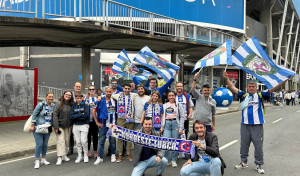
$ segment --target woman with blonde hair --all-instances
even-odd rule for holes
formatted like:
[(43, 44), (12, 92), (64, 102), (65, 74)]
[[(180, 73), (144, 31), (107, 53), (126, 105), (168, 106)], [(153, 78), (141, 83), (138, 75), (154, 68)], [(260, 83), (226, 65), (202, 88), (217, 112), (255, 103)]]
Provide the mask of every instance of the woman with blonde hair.
[[(40, 167), (40, 164), (48, 165), (51, 163), (46, 160), (47, 147), (51, 132), (52, 128), (51, 125), (52, 123), (53, 111), (55, 104), (53, 103), (54, 95), (51, 91), (46, 94), (46, 100), (43, 101), (38, 104), (35, 108), (32, 114), (32, 124), (30, 130), (33, 134), (35, 141), (36, 144), (35, 149), (35, 159), (36, 157), (34, 168), (37, 169)], [(44, 126), (44, 128), (48, 128), (48, 130), (40, 130), (42, 131), (37, 130), (40, 124)], [(40, 162), (40, 156), (42, 153), (42, 158)]]
[(161, 101), (161, 97), (159, 91), (157, 91), (157, 90), (152, 93), (149, 101), (145, 103), (144, 108), (144, 110), (141, 119), (141, 123), (143, 123), (144, 118), (147, 117), (151, 117), (153, 122), (153, 128), (157, 131), (163, 132), (163, 129), (161, 125), (161, 121), (163, 113), (163, 106)]
[(98, 148), (98, 128), (95, 122), (92, 114), (93, 110), (95, 107), (97, 103), (98, 95), (97, 95), (95, 90), (95, 86), (92, 85), (88, 87), (88, 93), (86, 96), (86, 105), (87, 103), (90, 109), (89, 129), (88, 136), (88, 156), (91, 157), (90, 148), (91, 150), (91, 143), (93, 140), (93, 144), (94, 158), (97, 158), (98, 154), (97, 150)]

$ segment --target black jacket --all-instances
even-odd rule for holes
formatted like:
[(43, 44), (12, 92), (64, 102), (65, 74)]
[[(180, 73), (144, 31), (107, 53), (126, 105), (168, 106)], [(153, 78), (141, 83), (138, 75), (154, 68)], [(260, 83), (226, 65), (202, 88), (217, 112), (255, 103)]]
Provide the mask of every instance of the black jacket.
[[(142, 150), (144, 146), (138, 144), (134, 144), (134, 150), (132, 152), (133, 161), (132, 162), (134, 166), (135, 167), (138, 163), (139, 162), (142, 151)], [(166, 151), (157, 149), (155, 150), (157, 154), (156, 155), (161, 157), (162, 158), (164, 157), (165, 153), (165, 152)], [(156, 130), (152, 129), (151, 135), (156, 136), (160, 136), (160, 133), (155, 131)], [(144, 128), (142, 127), (139, 131), (139, 132), (144, 133)]]
[[(226, 165), (224, 161), (220, 155), (219, 151), (218, 140), (217, 136), (215, 134), (208, 132), (206, 132), (205, 136), (206, 148), (205, 152), (209, 155), (214, 158), (217, 157), (221, 160), (222, 164), (221, 166), (221, 170), (222, 176), (224, 173), (224, 168), (226, 168)], [(189, 140), (196, 141), (194, 140), (198, 140), (198, 134), (194, 133), (189, 138)], [(193, 159), (191, 160), (194, 161), (198, 161), (199, 159), (199, 157), (197, 153), (197, 146), (195, 149), (195, 154)]]

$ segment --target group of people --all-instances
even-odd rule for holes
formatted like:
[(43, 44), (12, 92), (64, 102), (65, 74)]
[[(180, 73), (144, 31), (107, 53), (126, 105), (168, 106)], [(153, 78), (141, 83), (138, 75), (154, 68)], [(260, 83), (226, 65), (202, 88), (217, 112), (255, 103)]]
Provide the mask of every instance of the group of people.
[(300, 105), (299, 96), (299, 94), (300, 92), (296, 92), (295, 90), (290, 91), (287, 89), (282, 89), (278, 92), (273, 92), (271, 97), (270, 99), (270, 103), (276, 105), (285, 105), (289, 106), (290, 104), (292, 105), (296, 105), (295, 101), (298, 97), (298, 101)]
[[(53, 127), (57, 141), (57, 160), (56, 165), (61, 165), (63, 161), (71, 161), (67, 156), (68, 150), (73, 152), (73, 146), (68, 145), (74, 141), (71, 137), (73, 133), (76, 143), (78, 156), (74, 163), (89, 162), (91, 144), (93, 140), (94, 156), (96, 160), (93, 165), (98, 165), (103, 162), (104, 150), (104, 145), (107, 137), (109, 141), (109, 153), (111, 157), (111, 162), (122, 162), (125, 152), (126, 159), (133, 162), (134, 168), (131, 176), (143, 175), (146, 169), (152, 167), (158, 167), (156, 174), (161, 176), (167, 165), (177, 167), (178, 152), (158, 150), (135, 144), (132, 152), (132, 144), (110, 136), (110, 126), (114, 125), (148, 134), (178, 139), (182, 136), (188, 136), (189, 128), (189, 121), (193, 118), (193, 131), (189, 138), (195, 146), (194, 155), (186, 155), (190, 158), (181, 169), (181, 175), (208, 174), (219, 176), (224, 173), (225, 163), (219, 152), (217, 136), (212, 133), (215, 129), (216, 101), (210, 96), (211, 90), (208, 85), (203, 85), (201, 93), (194, 89), (200, 73), (195, 73), (191, 93), (196, 100), (194, 105), (190, 95), (184, 91), (182, 82), (176, 82), (174, 91), (166, 91), (175, 79), (173, 77), (161, 87), (157, 88), (157, 80), (151, 77), (144, 86), (134, 77), (132, 82), (123, 86), (122, 91), (116, 79), (111, 80), (111, 86), (106, 88), (102, 96), (96, 95), (94, 86), (89, 86), (87, 95), (81, 93), (81, 84), (77, 81), (74, 86), (74, 91), (65, 91), (57, 103), (53, 104), (53, 93), (47, 93), (45, 100), (37, 105), (33, 113), (31, 130), (34, 136), (36, 144), (35, 151), (35, 163), (34, 168), (39, 168), (41, 164), (50, 164), (46, 159), (47, 145), (51, 132), (42, 134), (35, 131), (38, 125), (49, 124)], [(250, 98), (249, 105), (242, 112), (241, 135), (241, 163), (235, 166), (236, 169), (248, 168), (247, 160), (250, 143), (253, 142), (255, 149), (255, 164), (259, 173), (265, 173), (261, 166), (264, 164), (262, 147), (263, 141), (263, 114), (262, 99), (269, 98), (270, 94), (280, 87), (283, 83), (265, 92), (261, 92), (262, 96), (256, 93), (257, 87), (256, 82), (248, 82), (247, 88), (248, 92), (240, 91), (229, 81), (227, 73), (223, 72), (223, 76), (230, 90), (241, 98)]]

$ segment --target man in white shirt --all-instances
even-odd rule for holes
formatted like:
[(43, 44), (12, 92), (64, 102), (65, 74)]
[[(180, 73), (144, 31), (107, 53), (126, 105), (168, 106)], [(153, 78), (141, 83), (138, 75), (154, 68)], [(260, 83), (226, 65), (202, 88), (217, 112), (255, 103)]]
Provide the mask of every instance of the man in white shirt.
[(149, 96), (145, 95), (145, 90), (143, 85), (142, 84), (138, 84), (140, 85), (137, 85), (137, 90), (138, 96), (135, 96), (134, 100), (134, 130), (136, 130), (140, 128), (141, 126), (141, 118), (143, 111), (145, 102), (148, 102), (150, 98)]
[(291, 101), (292, 105), (297, 105), (295, 103), (296, 93), (294, 89), (291, 93)]

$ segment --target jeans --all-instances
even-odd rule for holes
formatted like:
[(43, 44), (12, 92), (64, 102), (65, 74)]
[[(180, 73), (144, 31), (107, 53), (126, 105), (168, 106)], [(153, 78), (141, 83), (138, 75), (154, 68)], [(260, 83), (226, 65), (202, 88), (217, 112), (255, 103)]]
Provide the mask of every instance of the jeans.
[(216, 158), (212, 158), (210, 162), (198, 161), (192, 163), (192, 165), (189, 164), (182, 168), (180, 172), (181, 176), (204, 176), (205, 174), (209, 174), (212, 176), (220, 176), (221, 174), (221, 161), (217, 156)]
[(142, 176), (146, 170), (146, 169), (154, 167), (158, 167), (156, 173), (156, 175), (162, 175), (163, 172), (166, 167), (168, 161), (167, 160), (164, 156), (159, 164), (156, 160), (156, 155), (155, 155), (153, 156), (147, 160), (143, 161), (140, 161), (134, 168), (132, 172), (131, 176)]
[[(106, 139), (106, 134), (109, 128), (107, 127), (101, 127), (103, 128), (99, 128), (99, 139), (98, 143), (99, 141), (98, 150), (98, 157), (103, 158), (104, 150), (104, 146)], [(114, 137), (110, 136), (109, 137), (109, 147), (111, 150), (111, 154), (115, 154), (116, 150), (116, 139)]]
[[(173, 121), (166, 120), (164, 128), (164, 132), (163, 135), (164, 137), (178, 139), (179, 137), (178, 125), (176, 120), (171, 120)], [(178, 152), (176, 152), (172, 151), (172, 158), (171, 159), (170, 157), (170, 155), (171, 151), (167, 151), (165, 152), (165, 156), (170, 162), (171, 160), (174, 161), (176, 161), (178, 154)]]
[(35, 157), (36, 159), (40, 159), (40, 155), (42, 152), (42, 157), (46, 157), (48, 141), (49, 141), (50, 135), (52, 133), (44, 134), (33, 132), (34, 137), (36, 145), (35, 148)]

